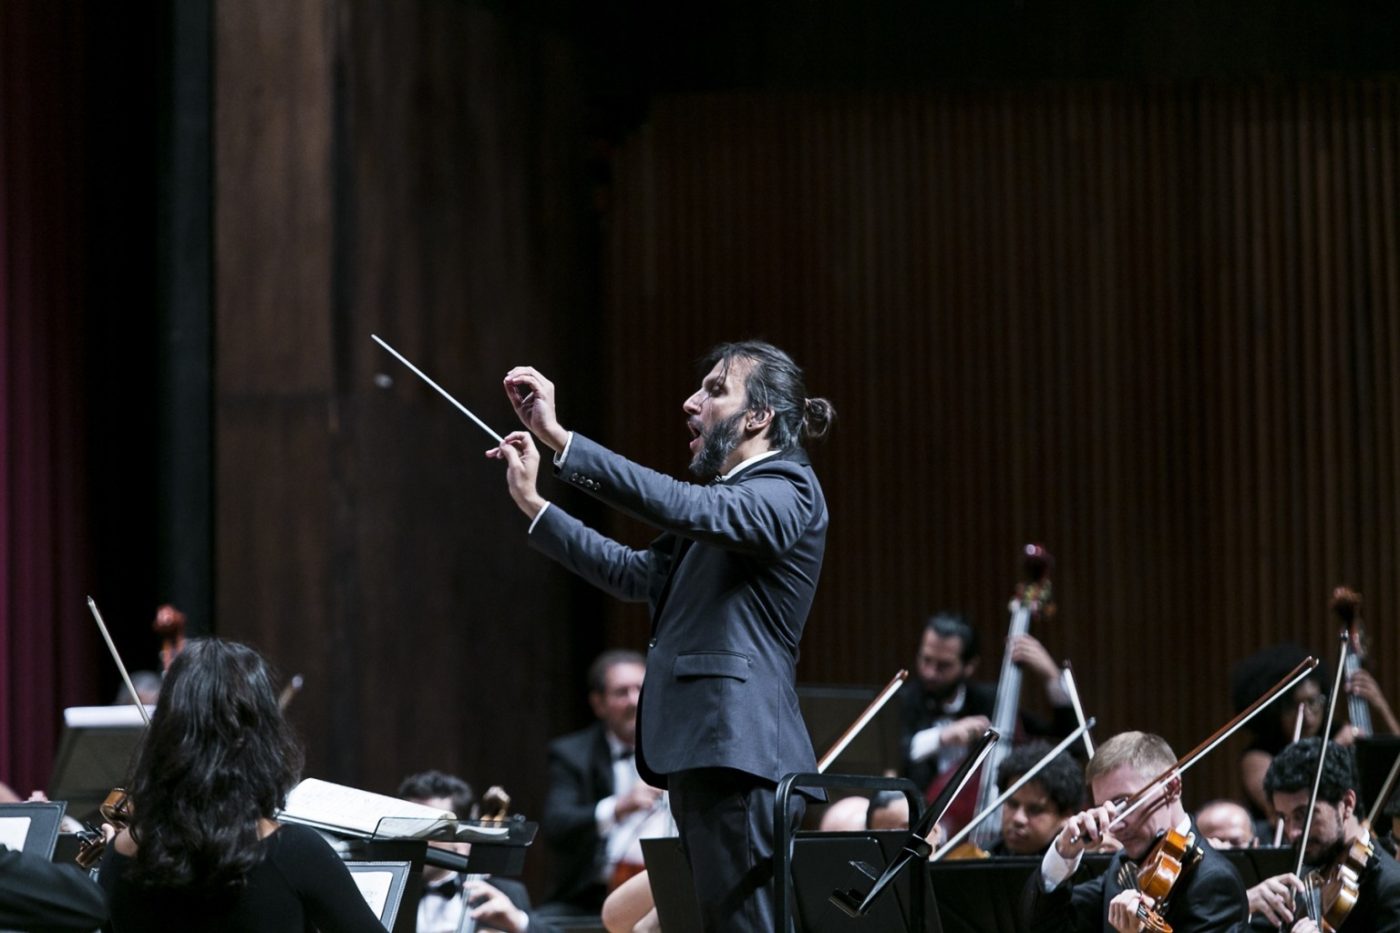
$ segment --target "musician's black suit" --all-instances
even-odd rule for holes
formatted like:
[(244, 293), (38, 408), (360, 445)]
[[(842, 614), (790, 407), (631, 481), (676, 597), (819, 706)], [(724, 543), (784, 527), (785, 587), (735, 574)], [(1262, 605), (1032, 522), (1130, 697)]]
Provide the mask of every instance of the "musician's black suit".
[(584, 729), (554, 740), (549, 747), (549, 786), (540, 829), (556, 854), (556, 877), (553, 892), (547, 900), (551, 904), (563, 902), (585, 913), (599, 913), (606, 892), (601, 876), (606, 859), (604, 841), (597, 832), (596, 809), (598, 802), (614, 794), (614, 778), (612, 758), (603, 723), (597, 722)]
[[(1240, 874), (1227, 859), (1209, 845), (1202, 845), (1202, 860), (1175, 886), (1164, 919), (1176, 933), (1232, 933), (1243, 926), (1248, 918), (1247, 896)], [(1119, 877), (1126, 856), (1119, 851), (1102, 875), (1082, 884), (1067, 881), (1048, 893), (1044, 891), (1043, 875), (1038, 867), (1023, 890), (1022, 925), (1032, 933), (1088, 933), (1113, 929), (1108, 923), (1108, 908), (1112, 899), (1124, 890)]]
[[(796, 698), (795, 673), (799, 643), (821, 569), (828, 519), (823, 492), (803, 451), (794, 448), (751, 464), (726, 481), (702, 485), (683, 482), (638, 466), (575, 433), (557, 474), (567, 482), (663, 532), (644, 550), (632, 549), (591, 530), (553, 504), (540, 513), (531, 535), (532, 545), (621, 600), (648, 602), (653, 626), (646, 680), (639, 700), (637, 765), (647, 783), (672, 789), (672, 808), (692, 865), (708, 927), (729, 930), (771, 927), (771, 884), (755, 892), (758, 916), (723, 901), (745, 861), (761, 864), (771, 859), (772, 816), (759, 801), (746, 808), (747, 829), (722, 819), (699, 817), (717, 802), (708, 793), (734, 800), (755, 788), (771, 790), (787, 773), (815, 771), (815, 758)], [(705, 847), (726, 836), (737, 851), (723, 864), (711, 864)]]
[(106, 921), (108, 912), (102, 889), (74, 866), (56, 865), (48, 860), (0, 846), (0, 929), (35, 931), (94, 931)]

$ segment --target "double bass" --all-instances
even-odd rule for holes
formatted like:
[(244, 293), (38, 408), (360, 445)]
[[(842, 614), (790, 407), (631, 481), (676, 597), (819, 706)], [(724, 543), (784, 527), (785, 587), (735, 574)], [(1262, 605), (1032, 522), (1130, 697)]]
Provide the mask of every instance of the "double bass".
[[(1018, 637), (1029, 634), (1032, 621), (1053, 617), (1052, 585), (1049, 576), (1054, 560), (1042, 545), (1028, 543), (1022, 550), (1023, 576), (1009, 605), (1010, 621), (996, 693), (991, 729), (1008, 741), (995, 745), (984, 767), (975, 776), (977, 794), (961, 794), (949, 808), (943, 825), (951, 834), (968, 824), (974, 816), (985, 812), (999, 794), (995, 774), (1011, 749), (1018, 724), (1022, 678), (1022, 670), (1012, 657), (1011, 647)], [(1000, 828), (1000, 821), (989, 817), (975, 831), (971, 841), (979, 849), (985, 849), (995, 844)], [(928, 789), (927, 796), (931, 800), (947, 785), (946, 773), (933, 781)]]

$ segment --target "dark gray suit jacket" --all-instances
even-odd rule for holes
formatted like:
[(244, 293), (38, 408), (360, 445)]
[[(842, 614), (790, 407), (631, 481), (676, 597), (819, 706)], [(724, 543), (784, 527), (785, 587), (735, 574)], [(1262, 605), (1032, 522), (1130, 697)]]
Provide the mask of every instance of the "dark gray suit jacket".
[(637, 748), (639, 772), (650, 784), (665, 787), (665, 774), (702, 767), (732, 768), (776, 782), (788, 773), (815, 771), (815, 759), (794, 691), (798, 647), (821, 569), (828, 519), (824, 496), (806, 455), (798, 448), (756, 462), (725, 482), (703, 485), (682, 482), (637, 465), (575, 433), (560, 478), (663, 532), (646, 550), (631, 549), (588, 528), (554, 504), (541, 515), (531, 535), (531, 545), (616, 597), (649, 604), (653, 627), (646, 680), (640, 699)]

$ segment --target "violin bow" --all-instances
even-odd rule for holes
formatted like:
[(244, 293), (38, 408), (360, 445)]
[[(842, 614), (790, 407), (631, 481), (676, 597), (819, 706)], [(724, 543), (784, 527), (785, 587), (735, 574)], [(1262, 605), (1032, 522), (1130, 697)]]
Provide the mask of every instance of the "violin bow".
[(1303, 876), (1304, 857), (1313, 821), (1313, 812), (1319, 793), (1322, 774), (1328, 752), (1328, 748), (1338, 697), (1346, 671), (1346, 660), (1350, 645), (1349, 631), (1345, 627), (1339, 635), (1339, 659), (1334, 678), (1333, 691), (1329, 699), (1327, 716), (1323, 730), (1319, 734), (1319, 757), (1313, 780), (1303, 832), (1298, 844), (1297, 860), (1294, 874), (1298, 877)]
[(117, 650), (112, 638), (94, 599), (88, 595), (87, 600), (89, 609), (102, 635), (133, 701), (140, 713), (145, 725), (149, 728), (151, 724), (150, 715), (141, 701), (128, 672)]
[(1015, 793), (1033, 779), (1071, 745), (1096, 725), (1096, 719), (1090, 718), (1062, 740), (1059, 744), (1049, 751), (1032, 767), (985, 808), (929, 858), (930, 863), (938, 861), (959, 844), (971, 831), (999, 808)]
[[(1165, 788), (1178, 779), (1198, 761), (1222, 743), (1261, 712), (1265, 707), (1305, 678), (1318, 664), (1317, 658), (1309, 656), (1247, 708), (1223, 726), (1194, 749), (1158, 775), (1125, 801), (1126, 808), (1117, 813), (1109, 828), (1119, 825), (1132, 813), (1153, 798), (1154, 792)], [(1077, 834), (1071, 840), (1078, 842)]]
[(818, 762), (816, 770), (822, 774), (848, 746), (894, 695), (908, 678), (908, 669), (901, 669), (871, 702), (855, 721), (837, 740)]
[(1064, 690), (1070, 701), (1077, 720), (1082, 728), (1082, 736), (1087, 757), (1091, 759), (1094, 753), (1094, 747), (1089, 732), (1090, 727), (1085, 725), (1086, 719), (1080, 699), (1070, 661), (1067, 659), (1062, 662), (1061, 683)]

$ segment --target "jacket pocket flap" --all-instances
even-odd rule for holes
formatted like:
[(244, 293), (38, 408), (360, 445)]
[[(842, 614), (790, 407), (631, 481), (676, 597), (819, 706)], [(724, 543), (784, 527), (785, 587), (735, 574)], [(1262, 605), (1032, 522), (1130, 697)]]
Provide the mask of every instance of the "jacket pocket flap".
[(722, 676), (731, 677), (743, 681), (748, 679), (752, 663), (748, 656), (727, 652), (698, 652), (678, 655), (673, 662), (673, 674), (678, 677), (699, 676)]

